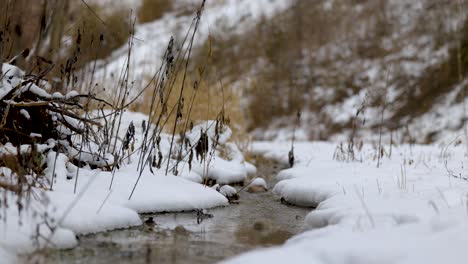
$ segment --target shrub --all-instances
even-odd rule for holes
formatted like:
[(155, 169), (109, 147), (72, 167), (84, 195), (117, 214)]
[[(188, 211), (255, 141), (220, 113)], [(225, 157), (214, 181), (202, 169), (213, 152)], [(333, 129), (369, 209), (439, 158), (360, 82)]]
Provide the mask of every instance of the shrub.
[[(210, 86), (206, 81), (202, 81), (198, 86), (194, 102), (190, 112), (190, 117), (189, 121), (187, 119), (190, 106), (190, 100), (194, 95), (194, 84), (200, 79), (193, 75), (186, 77), (185, 86), (182, 96), (184, 100), (183, 115), (178, 124), (178, 129), (182, 130), (188, 122), (193, 122), (195, 125), (197, 121), (204, 120), (213, 120), (217, 119), (217, 115), (222, 111), (224, 105), (226, 122), (235, 130), (240, 130), (244, 125), (244, 120), (241, 109), (240, 98), (235, 89), (231, 87), (223, 87), (223, 91), (219, 85)], [(182, 84), (183, 72), (177, 74), (173, 87), (170, 93), (166, 92), (164, 97), (168, 96), (167, 109), (168, 114), (177, 105)], [(142, 103), (132, 105), (130, 110), (134, 111), (148, 113), (150, 108), (152, 95), (153, 91), (149, 88), (146, 92)], [(175, 120), (175, 115), (166, 114), (164, 122), (166, 131), (171, 130)], [(159, 106), (156, 118), (161, 111)], [(222, 95), (220, 94), (224, 94), (224, 100)]]
[[(129, 21), (130, 14), (123, 10), (116, 10), (109, 14), (102, 12), (100, 8), (92, 6), (93, 11), (92, 13), (86, 6), (81, 8), (78, 18), (80, 22), (77, 27), (72, 36), (73, 43), (70, 48), (68, 54), (78, 56), (78, 67), (83, 65), (92, 60), (106, 58), (112, 53), (112, 51), (126, 43), (130, 34), (131, 24)], [(97, 16), (93, 13), (94, 11), (97, 15)]]

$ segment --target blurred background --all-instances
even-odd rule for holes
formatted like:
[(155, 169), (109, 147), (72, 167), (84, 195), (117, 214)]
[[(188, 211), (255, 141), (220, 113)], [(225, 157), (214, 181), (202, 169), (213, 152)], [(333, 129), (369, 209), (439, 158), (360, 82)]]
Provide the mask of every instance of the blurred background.
[[(335, 140), (372, 141), (379, 137), (397, 143), (430, 143), (449, 140), (455, 135), (466, 133), (466, 91), (468, 67), (468, 24), (466, 20), (466, 0), (209, 0), (205, 4), (200, 24), (195, 38), (187, 79), (192, 82), (202, 76), (201, 88), (205, 94), (197, 99), (193, 116), (197, 119), (213, 119), (220, 107), (225, 108), (226, 115), (234, 128), (250, 139), (285, 139), (293, 136), (299, 140)], [(132, 93), (139, 93), (159, 68), (169, 41), (173, 36), (176, 49), (181, 47), (202, 0), (5, 0), (0, 3), (0, 24), (0, 56), (2, 60), (19, 65), (28, 72), (43, 75), (51, 85), (51, 89), (64, 92), (68, 89), (84, 89), (86, 83), (95, 83), (97, 93), (112, 94), (113, 81), (129, 59)], [(144, 112), (150, 102), (147, 96), (131, 109)]]

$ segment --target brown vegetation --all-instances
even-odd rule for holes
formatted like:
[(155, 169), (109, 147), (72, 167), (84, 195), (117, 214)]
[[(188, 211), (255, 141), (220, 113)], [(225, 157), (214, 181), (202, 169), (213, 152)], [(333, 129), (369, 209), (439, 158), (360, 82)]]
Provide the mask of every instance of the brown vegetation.
[[(244, 34), (214, 35), (204, 46), (212, 52), (215, 72), (208, 74), (207, 80), (213, 83), (220, 79), (225, 83), (234, 83), (239, 87), (248, 106), (245, 110), (249, 130), (275, 125), (292, 127), (295, 113), (299, 110), (311, 111), (312, 119), (305, 121), (317, 124), (310, 132), (310, 139), (327, 139), (334, 134), (353, 130), (353, 119), (337, 123), (323, 108), (338, 106), (352, 96), (363, 93), (368, 94), (366, 101), (367, 107), (385, 108), (385, 114), (391, 114), (391, 118), (373, 120), (365, 127), (379, 132), (384, 125), (384, 131), (405, 130), (409, 119), (431, 110), (433, 104), (460, 82), (458, 66), (458, 51), (456, 47), (451, 48), (447, 60), (424, 70), (421, 76), (415, 76), (401, 65), (414, 62), (429, 65), (430, 58), (425, 62), (417, 55), (401, 57), (402, 50), (411, 43), (416, 43), (424, 35), (437, 41), (432, 48), (437, 49), (454, 43), (460, 31), (466, 33), (466, 28), (455, 31), (447, 28), (447, 23), (444, 19), (448, 13), (459, 12), (455, 4), (428, 3), (425, 11), (414, 15), (416, 22), (402, 30), (405, 25), (396, 21), (401, 14), (395, 12), (388, 1), (343, 1), (336, 1), (326, 9), (323, 2), (295, 1), (292, 7), (269, 19), (265, 18)], [(368, 70), (367, 63), (379, 65), (379, 86), (362, 75)], [(394, 102), (387, 102), (387, 87), (395, 87), (399, 95)], [(461, 44), (462, 68), (467, 69), (465, 58), (466, 41), (464, 36)], [(462, 77), (468, 72), (462, 69)]]
[(80, 68), (91, 61), (108, 57), (114, 50), (124, 45), (127, 41), (132, 29), (131, 13), (126, 10), (115, 10), (110, 13), (102, 12), (100, 7), (96, 6), (92, 6), (92, 11), (86, 6), (82, 6), (77, 13), (76, 20), (70, 22), (74, 25), (74, 30), (70, 36), (71, 44), (68, 50), (67, 54), (77, 54), (78, 59), (76, 67)]
[(156, 20), (160, 18), (167, 12), (171, 11), (173, 7), (173, 0), (143, 0), (141, 5), (138, 11), (138, 21), (141, 23), (145, 23), (150, 22)]

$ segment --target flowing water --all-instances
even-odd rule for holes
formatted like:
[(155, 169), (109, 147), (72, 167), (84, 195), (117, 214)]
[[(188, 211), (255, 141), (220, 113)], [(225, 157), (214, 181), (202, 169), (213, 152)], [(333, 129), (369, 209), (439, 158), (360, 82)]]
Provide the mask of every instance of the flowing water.
[[(211, 209), (206, 212), (214, 216), (210, 218), (200, 218), (196, 212), (188, 212), (157, 214), (146, 214), (141, 216), (144, 221), (153, 216), (154, 224), (145, 224), (139, 227), (121, 230), (117, 230), (79, 237), (79, 246), (69, 250), (48, 250), (28, 257), (26, 262), (66, 263), (213, 263), (250, 250), (263, 247), (268, 247), (281, 244), (293, 235), (302, 231), (304, 217), (311, 209), (285, 205), (270, 191), (262, 193), (249, 193), (242, 190), (238, 204), (233, 204), (226, 207)], [(282, 168), (279, 164), (259, 158), (256, 163), (258, 170), (258, 176), (264, 177), (268, 182), (270, 189), (275, 185), (274, 176)]]

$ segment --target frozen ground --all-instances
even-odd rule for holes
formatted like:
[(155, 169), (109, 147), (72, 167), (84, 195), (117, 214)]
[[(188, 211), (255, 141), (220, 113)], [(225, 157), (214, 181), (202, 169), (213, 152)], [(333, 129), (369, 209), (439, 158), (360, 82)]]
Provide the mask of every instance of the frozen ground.
[[(391, 149), (385, 145), (385, 154), (377, 169), (376, 149), (371, 146), (364, 146), (361, 151), (356, 151), (356, 158), (360, 161), (336, 161), (348, 157), (343, 153), (337, 153), (336, 144), (326, 143), (299, 143), (295, 144), (296, 163), (293, 168), (282, 171), (276, 176), (281, 180), (274, 188), (274, 192), (288, 202), (296, 205), (317, 207), (305, 218), (305, 224), (310, 230), (291, 239), (283, 246), (256, 251), (225, 261), (229, 263), (339, 263), (465, 263), (468, 256), (465, 246), (468, 241), (467, 209), (468, 182), (462, 178), (466, 177), (467, 160), (464, 154), (466, 149), (463, 143), (455, 141), (453, 145), (433, 146), (393, 146), (391, 157), (387, 157)], [(286, 161), (290, 143), (280, 143), (258, 142), (253, 145), (254, 151), (275, 159)]]

